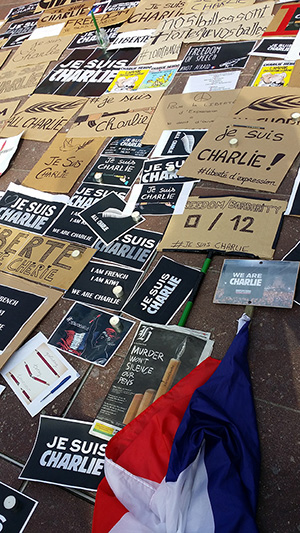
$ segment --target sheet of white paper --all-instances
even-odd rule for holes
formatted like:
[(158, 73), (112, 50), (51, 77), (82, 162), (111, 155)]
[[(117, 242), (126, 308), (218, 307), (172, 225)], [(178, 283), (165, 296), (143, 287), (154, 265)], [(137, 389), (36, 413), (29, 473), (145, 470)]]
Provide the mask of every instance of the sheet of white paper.
[(293, 206), (293, 205), (298, 189), (300, 185), (300, 171), (298, 171), (298, 173), (295, 179), (294, 183), (290, 197), (286, 210), (284, 214), (285, 215), (289, 215)]
[(239, 78), (241, 71), (237, 71), (223, 72), (204, 74), (190, 76), (182, 93), (188, 93), (193, 92), (230, 90), (235, 88)]
[(42, 38), (55, 36), (59, 35), (65, 23), (61, 23), (53, 25), (36, 28), (29, 37), (28, 40), (33, 40), (40, 39)]
[(1, 385), (0, 386), (0, 396), (5, 389), (5, 386)]

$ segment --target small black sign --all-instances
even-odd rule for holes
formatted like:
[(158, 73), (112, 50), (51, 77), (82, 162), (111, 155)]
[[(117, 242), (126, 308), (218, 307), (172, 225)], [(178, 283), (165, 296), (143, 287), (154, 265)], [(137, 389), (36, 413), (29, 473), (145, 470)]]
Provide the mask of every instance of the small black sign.
[(294, 38), (263, 38), (256, 49), (255, 47), (255, 55), (268, 56), (275, 56), (281, 55), (279, 56), (285, 55), (289, 52), (292, 45), (294, 41)]
[(19, 46), (29, 37), (30, 33), (25, 33), (27, 34), (15, 35), (10, 35), (10, 36), (6, 42), (2, 47), (3, 48), (15, 47)]
[[(177, 182), (195, 181), (194, 178), (184, 177), (180, 175), (180, 168), (183, 164), (187, 158), (187, 156), (183, 157), (172, 157), (157, 159), (151, 159), (144, 162), (141, 179), (141, 183), (146, 184), (165, 182), (167, 181), (172, 183)], [(178, 170), (179, 176), (177, 173)]]
[(6, 18), (7, 21), (15, 20), (16, 19), (25, 17), (30, 16), (34, 14), (37, 7), (38, 7), (39, 3), (38, 1), (19, 6), (11, 9), (8, 14)]
[(79, 216), (81, 209), (68, 206), (66, 206), (57, 218), (44, 234), (56, 238), (60, 238), (67, 241), (74, 242), (92, 247), (97, 239), (95, 234)]
[(118, 156), (103, 156), (101, 155), (87, 175), (85, 177), (83, 181), (90, 183), (101, 183), (111, 185), (117, 185), (130, 187), (138, 176), (143, 164), (143, 159), (126, 158)]
[(11, 533), (15, 532), (22, 533), (36, 507), (38, 502), (18, 491), (1, 482), (0, 483), (0, 531), (3, 533)]
[(92, 206), (93, 204), (109, 195), (110, 193), (114, 193), (120, 198), (124, 200), (128, 192), (128, 188), (124, 187), (120, 187), (105, 185), (87, 184), (85, 183), (80, 185), (71, 198), (69, 205), (78, 208), (82, 210)]
[(31, 19), (31, 20), (20, 22), (19, 23), (15, 22), (11, 24), (10, 25), (6, 31), (8, 33), (11, 35), (17, 35), (31, 32), (35, 29), (38, 19)]
[(102, 152), (102, 155), (122, 155), (132, 157), (138, 157), (143, 158), (147, 157), (152, 150), (154, 145), (144, 145), (141, 143), (143, 136), (133, 136), (131, 137), (113, 137), (107, 145)]

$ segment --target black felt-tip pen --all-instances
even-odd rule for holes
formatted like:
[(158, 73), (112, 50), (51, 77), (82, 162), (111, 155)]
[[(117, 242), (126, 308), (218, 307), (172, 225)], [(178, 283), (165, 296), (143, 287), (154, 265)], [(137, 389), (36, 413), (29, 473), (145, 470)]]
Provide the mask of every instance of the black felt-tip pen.
[(66, 383), (71, 377), (71, 375), (67, 376), (56, 386), (41, 400), (39, 401), (42, 402), (52, 394), (58, 389)]

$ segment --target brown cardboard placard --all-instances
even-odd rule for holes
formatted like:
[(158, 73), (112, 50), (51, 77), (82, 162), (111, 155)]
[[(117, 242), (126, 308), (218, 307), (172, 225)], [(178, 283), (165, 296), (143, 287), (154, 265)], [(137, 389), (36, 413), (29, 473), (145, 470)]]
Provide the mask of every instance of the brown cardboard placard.
[(295, 63), (294, 67), (292, 70), (292, 71), (288, 84), (289, 87), (300, 87), (300, 60), (296, 60)]
[(8, 98), (24, 96), (32, 93), (36, 87), (44, 73), (48, 65), (48, 62), (29, 66), (17, 68), (10, 64), (10, 63), (0, 71), (0, 100)]
[[(0, 67), (2, 67), (2, 66), (10, 54), (11, 52), (11, 50), (1, 50), (0, 53)], [(5, 43), (1, 43), (1, 40), (0, 39), (0, 46)]]
[(184, 12), (185, 0), (178, 0), (173, 4), (166, 0), (158, 0), (155, 2), (150, 2), (147, 0), (141, 0), (135, 9), (133, 14), (129, 17), (128, 21), (124, 23), (120, 29), (120, 32), (124, 32), (148, 29), (154, 29), (157, 27), (161, 20), (181, 16)]
[[(60, 36), (65, 35), (70, 35), (79, 34), (95, 30), (95, 26), (92, 18), (90, 15), (86, 17), (80, 17), (68, 20), (66, 22), (63, 28), (60, 33)], [(119, 11), (110, 11), (104, 14), (99, 15), (95, 17), (97, 23), (99, 28), (104, 27), (116, 25), (120, 24), (128, 19), (134, 12), (134, 8), (130, 8)]]
[(204, 11), (211, 9), (217, 9), (225, 7), (230, 8), (236, 8), (251, 5), (256, 2), (253, 0), (197, 0), (187, 0), (184, 8), (184, 12), (187, 13), (195, 12)]
[(169, 250), (178, 250), (201, 251), (214, 250), (218, 253), (234, 252), (238, 254), (251, 254), (266, 259), (272, 259), (275, 250), (274, 243), (281, 219), (287, 205), (285, 201), (270, 199), (264, 200), (234, 196), (204, 197), (190, 196), (183, 214), (174, 216), (171, 219), (162, 240), (158, 246), (158, 251)]
[(268, 26), (264, 34), (264, 37), (285, 36), (283, 37), (292, 36), (296, 36), (298, 32), (299, 28), (299, 3), (287, 3), (289, 4), (282, 5), (273, 18), (271, 22)]
[(166, 43), (165, 39), (160, 43), (151, 44), (147, 44), (142, 47), (141, 51), (137, 57), (136, 62), (137, 65), (149, 64), (150, 63), (155, 63), (163, 61), (173, 61), (177, 59), (179, 55), (181, 48), (182, 44), (182, 40), (173, 41), (168, 38)]
[(24, 139), (48, 142), (65, 126), (70, 119), (81, 107), (86, 100), (83, 98), (55, 95), (47, 95), (33, 94), (23, 105), (8, 121), (7, 126), (1, 131), (1, 137), (7, 137), (16, 135), (25, 129), (23, 137)]
[(106, 138), (80, 138), (74, 139), (70, 137), (66, 138), (66, 134), (59, 133), (50, 146), (23, 181), (22, 185), (49, 192), (59, 192), (64, 193), (69, 192), (77, 179), (98, 151)]
[(35, 283), (30, 282), (11, 275), (0, 272), (0, 283), (2, 287), (6, 287), (20, 291), (37, 295), (44, 299), (40, 306), (29, 318), (23, 326), (19, 330), (16, 335), (7, 346), (0, 355), (0, 367), (1, 369), (12, 354), (13, 354), (26, 338), (47, 313), (56, 303), (62, 295), (60, 291), (44, 287)]
[(71, 18), (83, 17), (87, 16), (94, 2), (93, 0), (84, 0), (86, 1), (73, 3), (61, 6), (54, 7), (47, 9), (41, 14), (37, 23), (37, 27), (41, 27), (59, 23), (64, 22)]
[(220, 91), (200, 92), (166, 95), (162, 97), (159, 103), (143, 138), (143, 144), (156, 144), (164, 130), (188, 129), (205, 129), (220, 116), (227, 116), (231, 111), (232, 106), (240, 91), (236, 89), (234, 90)]
[(293, 128), (289, 125), (273, 124), (257, 122), (246, 122), (224, 118), (219, 118), (210, 127), (178, 172), (179, 175), (218, 182), (228, 185), (243, 187), (271, 192), (275, 192), (278, 188), (286, 173), (300, 150), (300, 133), (297, 128)]
[(46, 37), (42, 39), (38, 39), (30, 40), (26, 39), (14, 54), (9, 62), (9, 68), (23, 67), (27, 65), (35, 65), (39, 63), (52, 62), (50, 61), (58, 60), (61, 54), (66, 48), (71, 41), (71, 37), (51, 36), (53, 37)]
[[(63, 289), (65, 290), (69, 288), (95, 253), (94, 249), (75, 243), (71, 243), (58, 239), (51, 238), (25, 231), (0, 225), (0, 272), (4, 272), (45, 285)], [(75, 257), (71, 256), (73, 251), (79, 251), (75, 254)]]
[(240, 91), (239, 95), (234, 104), (231, 113), (234, 117), (241, 119), (254, 120), (262, 121), (262, 125), (267, 122), (274, 124), (279, 123), (294, 124), (299, 123), (292, 118), (292, 113), (300, 113), (300, 88), (292, 87), (245, 87)]
[(93, 136), (104, 137), (109, 137), (138, 136), (143, 134), (147, 125), (149, 122), (158, 102), (164, 91), (153, 91), (145, 91), (122, 93), (111, 93), (102, 95), (100, 98), (91, 98), (82, 111), (68, 132), (67, 137), (88, 137)]

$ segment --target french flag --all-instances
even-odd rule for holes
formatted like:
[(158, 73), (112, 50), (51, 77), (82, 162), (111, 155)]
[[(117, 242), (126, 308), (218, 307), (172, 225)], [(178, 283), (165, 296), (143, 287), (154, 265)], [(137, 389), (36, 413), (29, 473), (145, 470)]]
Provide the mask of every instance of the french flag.
[(98, 488), (94, 512), (93, 533), (253, 533), (258, 531), (255, 520), (258, 487), (260, 458), (258, 434), (247, 358), (248, 336), (248, 322), (246, 322), (235, 337), (222, 362), (210, 357), (206, 359), (167, 393), (155, 402), (111, 439), (106, 449), (105, 476)]

